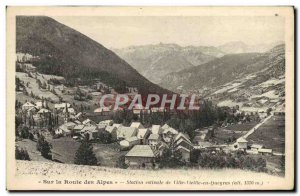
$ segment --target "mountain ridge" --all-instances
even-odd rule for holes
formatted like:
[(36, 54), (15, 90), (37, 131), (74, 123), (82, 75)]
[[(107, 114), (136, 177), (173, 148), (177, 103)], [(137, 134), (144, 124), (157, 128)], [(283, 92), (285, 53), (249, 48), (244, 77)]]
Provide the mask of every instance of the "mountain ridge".
[(39, 71), (43, 73), (61, 75), (70, 80), (75, 78), (88, 79), (104, 79), (106, 82), (111, 83), (115, 86), (125, 86), (136, 87), (141, 91), (146, 93), (149, 92), (164, 93), (170, 92), (150, 82), (141, 75), (124, 60), (120, 58), (113, 52), (102, 45), (81, 33), (49, 17), (43, 16), (18, 16), (16, 20), (17, 25), (16, 34), (17, 41), (16, 48), (17, 52), (29, 53), (40, 57), (39, 61), (35, 63)]
[(180, 72), (173, 72), (167, 75), (160, 84), (161, 85), (166, 88), (174, 90), (178, 87), (182, 86), (187, 89), (192, 90), (209, 87), (215, 87), (224, 84), (244, 75), (268, 68), (266, 74), (270, 72), (274, 76), (284, 73), (284, 45), (278, 45), (269, 51), (265, 53), (251, 53), (229, 54), (224, 56), (220, 58), (215, 59), (207, 63), (197, 66), (179, 71)]

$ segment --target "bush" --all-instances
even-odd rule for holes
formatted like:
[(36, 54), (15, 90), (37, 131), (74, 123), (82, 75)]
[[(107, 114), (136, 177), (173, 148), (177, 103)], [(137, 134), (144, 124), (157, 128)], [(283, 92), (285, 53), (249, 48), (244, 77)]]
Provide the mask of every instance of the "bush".
[(200, 167), (207, 168), (237, 168), (251, 170), (261, 172), (265, 172), (266, 170), (266, 160), (260, 157), (261, 158), (256, 159), (252, 157), (251, 157), (246, 154), (239, 152), (233, 155), (231, 154), (227, 154), (223, 152), (218, 152), (214, 153), (214, 154), (208, 151), (201, 151), (200, 155), (198, 158), (198, 164)]
[(20, 148), (16, 147), (15, 150), (15, 158), (18, 160), (26, 160), (30, 161), (31, 160), (27, 151), (22, 148)]

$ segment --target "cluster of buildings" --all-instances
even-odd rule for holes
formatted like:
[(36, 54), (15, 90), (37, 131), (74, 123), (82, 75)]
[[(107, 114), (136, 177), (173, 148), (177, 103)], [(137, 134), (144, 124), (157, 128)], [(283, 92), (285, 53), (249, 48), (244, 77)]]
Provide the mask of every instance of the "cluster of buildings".
[(43, 118), (48, 117), (51, 113), (47, 106), (47, 102), (45, 101), (39, 101), (35, 103), (28, 102), (24, 103), (21, 108), (23, 109), (21, 110), (26, 112), (28, 116), (31, 116), (32, 114), (33, 119), (37, 122)]
[[(180, 151), (182, 156), (182, 161), (189, 162), (190, 160), (190, 153), (192, 149), (206, 149), (214, 151), (221, 150), (230, 152), (239, 150), (243, 150), (249, 154), (253, 154), (272, 155), (272, 149), (265, 149), (262, 145), (254, 144), (250, 146), (248, 145), (248, 141), (242, 137), (236, 140), (234, 144), (219, 145), (215, 145), (211, 140), (214, 134), (214, 130), (211, 127), (203, 130), (196, 130), (197, 134), (195, 138), (191, 141), (188, 135), (180, 132), (166, 124), (162, 126), (160, 125), (153, 125), (149, 128), (145, 127), (139, 122), (132, 122), (129, 127), (121, 124), (114, 123), (113, 120), (105, 120), (97, 123), (89, 119), (83, 119), (81, 112), (77, 113), (71, 106), (69, 103), (61, 103), (59, 104), (54, 104), (54, 110), (58, 113), (64, 115), (64, 123), (59, 126), (55, 131), (55, 134), (61, 136), (69, 136), (76, 140), (79, 140), (85, 137), (91, 140), (96, 140), (103, 136), (101, 133), (109, 134), (111, 137), (111, 142), (118, 142), (123, 150), (128, 150), (128, 152), (125, 156), (125, 163), (132, 167), (153, 167), (157, 159), (162, 153), (165, 148), (172, 148), (173, 150)], [(35, 103), (27, 102), (22, 105), (22, 109), (33, 115), (34, 118), (41, 118), (52, 112), (49, 110), (45, 101), (40, 101)]]
[(75, 139), (86, 137), (90, 140), (96, 140), (102, 136), (101, 132), (109, 133), (113, 142), (117, 141), (123, 150), (130, 150), (125, 156), (126, 163), (130, 166), (135, 167), (145, 167), (152, 166), (155, 162), (156, 158), (162, 154), (164, 148), (168, 148), (172, 145), (172, 148), (181, 152), (183, 161), (189, 162), (190, 156), (190, 152), (193, 148), (193, 145), (189, 137), (185, 134), (179, 132), (166, 124), (162, 126), (158, 125), (153, 125), (149, 128), (145, 128), (140, 122), (132, 122), (130, 126), (124, 126), (121, 124), (114, 123), (113, 120), (104, 120), (97, 123), (89, 119), (86, 119), (82, 121), (78, 120), (65, 122), (55, 130), (55, 134), (63, 136), (71, 136)]

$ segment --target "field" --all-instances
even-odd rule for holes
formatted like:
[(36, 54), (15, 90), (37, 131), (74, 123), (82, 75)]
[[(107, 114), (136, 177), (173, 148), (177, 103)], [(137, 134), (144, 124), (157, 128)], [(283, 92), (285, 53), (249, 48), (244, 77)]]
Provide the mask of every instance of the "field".
[(65, 163), (74, 163), (74, 160), (75, 154), (80, 144), (81, 143), (77, 142), (71, 138), (66, 137), (62, 137), (64, 138), (54, 139), (50, 141), (52, 145), (53, 148), (52, 151), (53, 158), (60, 162)]
[(31, 160), (34, 161), (46, 161), (48, 162), (52, 160), (45, 159), (44, 157), (42, 157), (40, 152), (38, 150), (37, 152), (36, 146), (36, 142), (33, 141), (28, 139), (22, 139), (24, 140), (20, 140), (16, 142), (17, 145), (22, 148), (26, 150), (27, 150), (28, 153)]
[[(51, 142), (53, 147), (52, 154), (53, 154), (55, 159), (58, 159), (59, 162), (67, 163), (71, 164), (75, 162), (74, 161), (75, 154), (77, 150), (80, 145), (80, 142), (78, 142), (68, 137), (62, 137), (64, 138), (54, 139)], [(99, 164), (103, 166), (105, 166), (114, 167), (118, 159), (122, 154), (126, 154), (126, 151), (119, 151), (119, 146), (117, 143), (109, 144), (105, 144), (93, 143), (93, 149), (96, 156)]]
[(215, 132), (215, 134), (214, 141), (220, 144), (232, 143), (233, 142), (238, 138), (246, 134), (248, 131), (249, 130), (255, 126), (256, 124), (255, 122), (250, 122), (250, 123), (231, 125), (225, 128), (227, 129), (222, 128), (218, 128)]
[(113, 167), (115, 166), (118, 159), (121, 155), (124, 155), (128, 152), (126, 151), (119, 151), (120, 147), (119, 148), (119, 144), (115, 143), (111, 144), (100, 144), (97, 143), (93, 144), (93, 149), (98, 161), (99, 161), (101, 166)]
[(248, 137), (249, 144), (255, 143), (264, 145), (266, 147), (264, 148), (269, 148), (273, 149), (273, 151), (277, 152), (284, 153), (285, 149), (285, 117), (283, 116), (275, 116), (271, 118), (266, 122), (266, 123), (261, 126), (252, 134)]
[[(30, 77), (29, 77), (27, 73), (19, 72), (16, 73), (16, 77), (17, 77), (25, 84), (27, 92), (30, 94), (31, 94), (31, 92), (35, 95), (40, 97), (41, 98), (43, 97), (46, 98), (50, 99), (56, 102), (60, 101), (59, 100), (59, 98), (55, 95), (49, 91), (47, 90), (40, 89), (37, 82), (37, 79)], [(37, 77), (41, 82), (45, 82), (47, 85), (47, 80), (42, 78), (40, 74), (38, 78), (38, 75)], [(39, 95), (42, 95), (42, 97), (41, 96)], [(27, 85), (28, 83), (28, 87)]]

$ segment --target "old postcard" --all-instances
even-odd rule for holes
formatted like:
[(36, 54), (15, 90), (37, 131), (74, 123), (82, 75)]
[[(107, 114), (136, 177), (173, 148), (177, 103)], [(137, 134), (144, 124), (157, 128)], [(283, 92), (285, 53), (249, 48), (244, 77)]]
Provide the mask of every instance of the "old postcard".
[(294, 190), (294, 11), (293, 7), (7, 7), (7, 186), (7, 190), (88, 190), (105, 191), (128, 190), (195, 190)]

